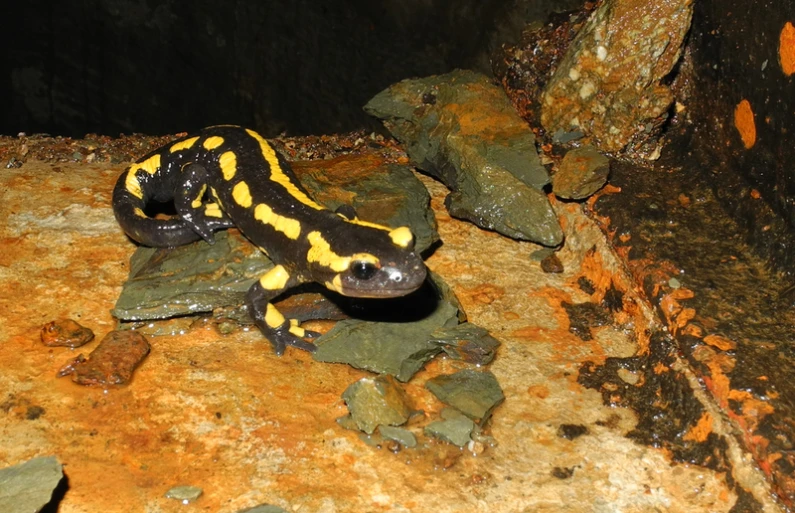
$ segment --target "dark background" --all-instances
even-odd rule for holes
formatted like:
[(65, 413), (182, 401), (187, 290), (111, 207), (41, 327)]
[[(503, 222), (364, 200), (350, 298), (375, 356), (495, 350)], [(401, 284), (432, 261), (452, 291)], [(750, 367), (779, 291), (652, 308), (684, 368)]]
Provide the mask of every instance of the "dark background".
[(158, 1), (136, 0), (69, 0), (62, 2), (34, 0), (16, 4), (17, 12), (5, 18), (0, 34), (6, 57), (0, 77), (0, 94), (9, 101), (0, 112), (0, 134), (39, 133), (79, 137), (89, 132), (111, 135), (130, 133), (161, 134), (195, 130), (209, 125), (227, 123), (247, 125), (271, 137), (285, 131), (290, 135), (325, 134), (378, 125), (361, 111), (367, 100), (392, 83), (405, 78), (441, 73), (460, 67), (489, 72), (489, 53), (507, 39), (516, 38), (527, 20), (544, 19), (548, 11), (579, 7), (583, 0), (548, 2), (489, 0), (343, 0), (318, 2), (311, 0)]

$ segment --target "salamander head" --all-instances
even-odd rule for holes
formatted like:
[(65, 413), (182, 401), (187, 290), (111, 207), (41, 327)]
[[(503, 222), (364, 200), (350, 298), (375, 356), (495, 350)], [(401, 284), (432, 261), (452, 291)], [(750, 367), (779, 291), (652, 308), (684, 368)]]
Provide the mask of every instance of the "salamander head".
[(326, 236), (317, 231), (308, 234), (307, 239), (310, 245), (307, 258), (312, 279), (345, 296), (369, 298), (385, 298), (403, 296), (419, 288), (425, 280), (427, 272), (423, 261), (413, 250), (413, 237), (407, 226), (391, 230), (373, 225), (369, 226), (345, 224), (343, 229), (337, 230)]

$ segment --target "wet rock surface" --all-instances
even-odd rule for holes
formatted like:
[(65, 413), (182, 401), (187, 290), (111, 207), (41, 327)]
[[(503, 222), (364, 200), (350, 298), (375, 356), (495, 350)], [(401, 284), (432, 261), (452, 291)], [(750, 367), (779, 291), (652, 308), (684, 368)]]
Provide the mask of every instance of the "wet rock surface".
[(23, 512), (38, 513), (52, 500), (54, 491), (63, 478), (63, 467), (54, 456), (32, 458), (34, 459), (9, 467), (0, 469), (0, 511), (7, 512)]
[[(0, 401), (0, 426), (5, 441), (0, 459), (6, 466), (29, 458), (32, 447), (68, 461), (70, 488), (59, 504), (64, 513), (137, 509), (176, 511), (186, 507), (162, 496), (171, 483), (190, 482), (205, 489), (197, 504), (210, 511), (237, 511), (259, 504), (277, 504), (288, 509), (356, 511), (382, 510), (392, 504), (416, 504), (416, 509), (445, 511), (452, 504), (475, 511), (487, 504), (495, 510), (540, 510), (565, 497), (568, 511), (592, 511), (595, 503), (612, 510), (722, 512), (765, 503), (765, 484), (747, 487), (754, 469), (741, 457), (733, 462), (731, 474), (672, 460), (668, 451), (638, 444), (623, 435), (635, 427), (636, 415), (626, 408), (603, 405), (600, 394), (576, 384), (576, 372), (583, 363), (630, 355), (644, 348), (645, 310), (631, 285), (618, 286), (620, 329), (607, 325), (593, 329), (593, 340), (583, 341), (568, 331), (568, 318), (560, 303), (598, 302), (611, 291), (610, 280), (623, 284), (623, 266), (615, 262), (594, 224), (572, 203), (555, 204), (566, 228), (567, 244), (558, 253), (565, 272), (547, 275), (528, 254), (528, 246), (449, 218), (443, 206), (444, 187), (425, 177), (420, 177), (431, 192), (444, 242), (428, 259), (428, 265), (445, 278), (465, 305), (469, 319), (498, 336), (502, 344), (490, 367), (507, 395), (487, 426), (499, 444), (495, 447), (477, 433), (465, 449), (426, 438), (412, 416), (407, 427), (426, 448), (396, 450), (397, 442), (363, 443), (358, 434), (339, 428), (334, 421), (346, 411), (339, 394), (366, 373), (346, 366), (322, 364), (295, 350), (278, 359), (264, 349), (260, 333), (240, 329), (223, 338), (210, 326), (192, 325), (186, 335), (160, 337), (130, 386), (106, 390), (56, 381), (53, 372), (69, 348), (43, 348), (38, 341), (40, 326), (52, 318), (76, 318), (104, 333), (116, 324), (109, 311), (129, 270), (126, 265), (134, 248), (115, 225), (108, 195), (124, 165), (54, 162), (45, 165), (33, 159), (0, 175), (4, 196), (0, 234), (10, 251), (0, 252), (0, 280), (6, 293), (0, 296), (0, 318), (8, 357), (1, 362), (0, 387), (8, 394)], [(430, 423), (439, 419), (443, 406), (421, 385), (432, 376), (455, 373), (468, 363), (437, 357), (405, 388), (414, 406), (424, 411)], [(589, 433), (569, 441), (556, 435), (561, 424), (585, 425)], [(621, 373), (620, 382), (630, 385), (634, 373)], [(43, 288), (58, 294), (30, 294)]]
[(403, 425), (408, 419), (411, 411), (406, 394), (397, 382), (389, 376), (379, 376), (374, 378), (364, 378), (354, 383), (347, 388), (342, 396), (350, 412), (350, 416), (360, 430), (371, 435), (380, 425)]
[(462, 447), (468, 444), (472, 441), (471, 435), (476, 426), (472, 419), (460, 412), (452, 408), (447, 408), (441, 411), (442, 420), (432, 422), (426, 426), (424, 431), (428, 435), (450, 443), (457, 446)]
[(488, 371), (477, 371), (469, 369), (465, 369), (454, 374), (435, 377), (426, 383), (426, 388), (432, 392), (440, 401), (451, 406), (481, 425), (487, 422), (492, 412), (505, 398), (502, 390), (493, 374)]
[[(791, 333), (795, 327), (795, 315), (781, 276), (769, 270), (746, 244), (741, 231), (697, 173), (673, 159), (654, 169), (640, 169), (623, 163), (615, 168), (612, 180), (623, 192), (603, 195), (594, 206), (597, 213), (608, 218), (618, 251), (626, 254), (628, 265), (673, 336), (672, 341), (656, 340), (650, 354), (661, 361), (674, 359), (672, 352), (680, 352), (716, 401), (741, 432), (744, 443), (774, 484), (783, 502), (795, 505), (792, 450), (795, 432), (789, 419), (795, 417), (791, 399), (795, 394), (792, 376), (795, 362)], [(688, 443), (675, 443), (674, 454), (683, 460), (708, 461), (720, 466), (723, 452), (709, 415), (693, 404), (674, 416), (680, 420), (665, 420), (666, 428), (644, 415), (632, 436), (656, 444), (679, 439)], [(679, 373), (647, 374), (656, 365), (649, 361), (643, 366), (644, 382), (670, 388), (668, 405), (681, 404), (687, 387)], [(610, 364), (637, 372), (641, 369), (631, 359)], [(635, 389), (624, 378), (611, 378), (620, 389)], [(672, 437), (670, 428), (678, 426), (679, 434)], [(581, 376), (593, 375), (594, 368)]]
[(382, 120), (395, 137), (403, 143), (412, 161), (422, 170), (439, 179), (452, 191), (444, 202), (452, 216), (472, 221), (480, 226), (520, 240), (528, 240), (555, 247), (562, 242), (562, 231), (542, 189), (550, 180), (536, 153), (534, 135), (513, 108), (502, 90), (490, 83), (488, 77), (469, 71), (456, 71), (449, 74), (402, 81), (375, 96), (365, 107), (366, 111)]
[(544, 90), (541, 111), (541, 122), (548, 133), (582, 131), (594, 145), (607, 152), (616, 152), (630, 145), (639, 146), (659, 132), (674, 98), (668, 86), (662, 84), (663, 78), (670, 73), (679, 59), (684, 39), (690, 27), (693, 5), (692, 0), (656, 0), (652, 2), (633, 0), (607, 0), (597, 7), (570, 45)]
[(579, 200), (588, 198), (604, 186), (608, 179), (610, 167), (609, 159), (603, 155), (595, 148), (591, 146), (583, 146), (569, 151), (565, 154), (552, 178), (552, 189), (555, 195), (561, 198)]

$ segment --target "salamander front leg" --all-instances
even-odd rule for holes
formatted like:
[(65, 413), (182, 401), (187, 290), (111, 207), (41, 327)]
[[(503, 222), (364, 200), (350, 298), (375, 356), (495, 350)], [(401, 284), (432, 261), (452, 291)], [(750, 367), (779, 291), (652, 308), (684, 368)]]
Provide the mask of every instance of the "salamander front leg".
[(246, 297), (246, 303), (251, 316), (255, 323), (272, 344), (276, 355), (282, 355), (287, 345), (313, 353), (316, 349), (315, 345), (304, 340), (304, 336), (311, 338), (320, 334), (301, 328), (298, 321), (286, 319), (270, 301), (288, 288), (297, 284), (297, 280), (292, 279), (287, 271), (283, 266), (279, 265), (261, 277), (249, 290)]

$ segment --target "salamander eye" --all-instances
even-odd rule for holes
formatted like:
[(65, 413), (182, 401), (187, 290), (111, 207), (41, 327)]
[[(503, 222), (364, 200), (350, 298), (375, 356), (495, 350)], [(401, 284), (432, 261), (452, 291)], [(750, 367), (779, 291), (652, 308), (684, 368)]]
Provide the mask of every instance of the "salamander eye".
[(350, 269), (352, 274), (358, 279), (364, 280), (368, 280), (373, 277), (377, 273), (377, 269), (376, 265), (371, 262), (363, 261), (359, 260), (352, 263)]

